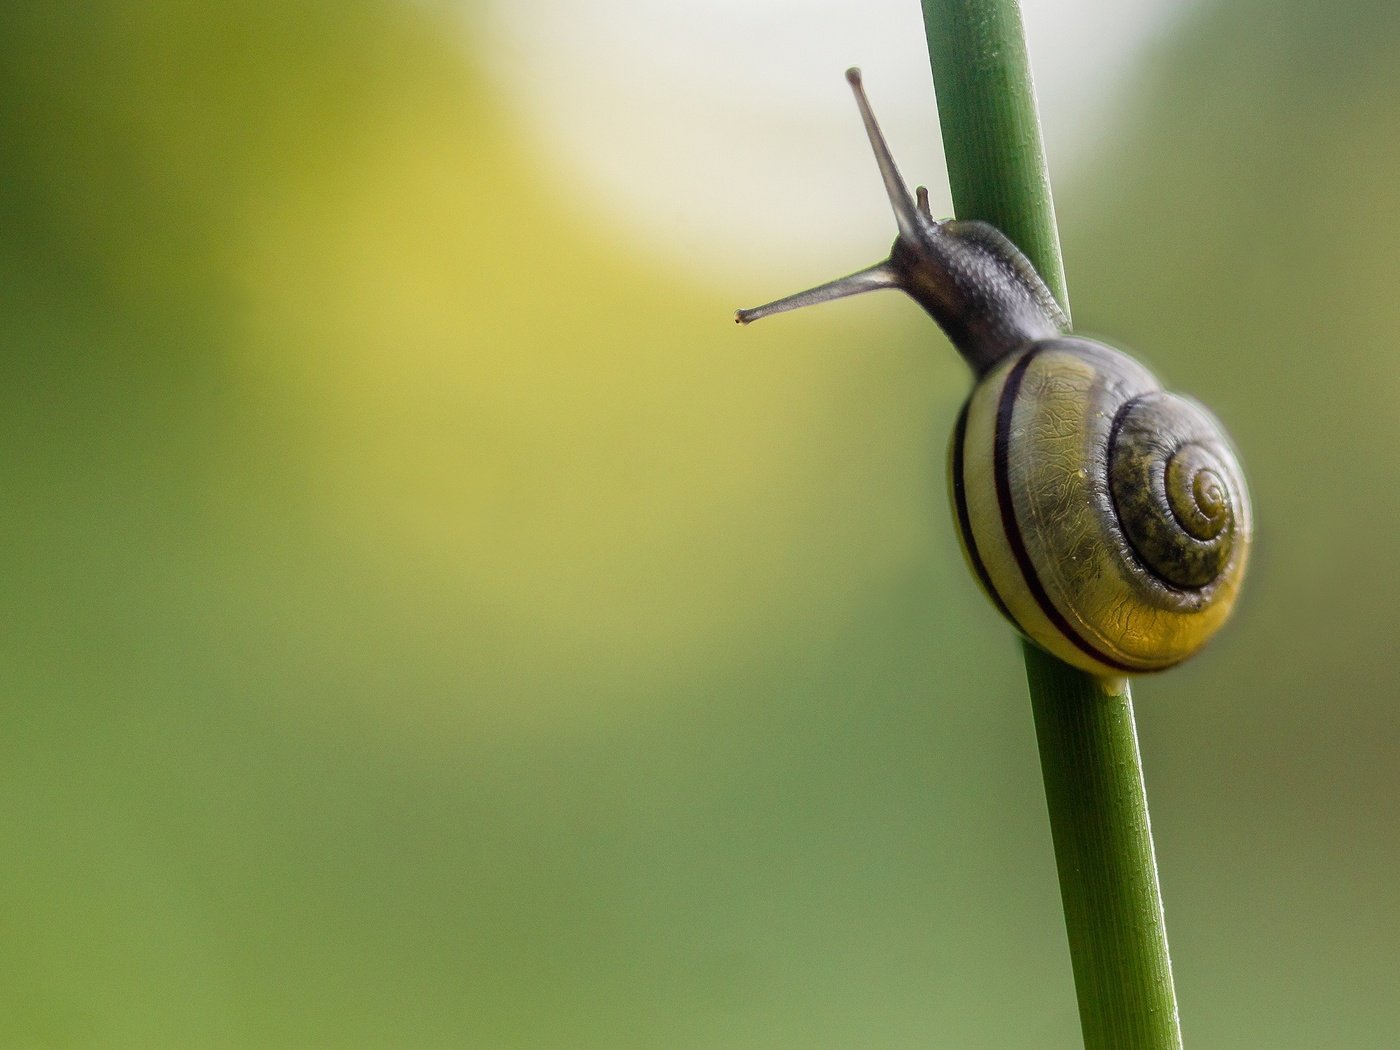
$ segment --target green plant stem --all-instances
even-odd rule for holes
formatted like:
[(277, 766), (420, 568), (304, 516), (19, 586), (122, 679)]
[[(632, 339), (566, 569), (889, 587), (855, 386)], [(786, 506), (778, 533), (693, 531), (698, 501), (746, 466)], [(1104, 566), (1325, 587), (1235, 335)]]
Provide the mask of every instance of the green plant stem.
[(947, 167), (956, 216), (961, 219), (983, 219), (998, 227), (1029, 259), (1069, 317), (1069, 307), (1052, 197), (1019, 7), (1015, 0), (923, 0), (923, 11)]
[[(1107, 681), (1079, 672), (1027, 642), (1024, 651), (1084, 1040), (1088, 1050), (1169, 1050), (1182, 1044), (1131, 699), (1126, 681)], [(1070, 316), (1049, 181), (1017, 0), (921, 0), (956, 217), (986, 220), (1001, 229), (1028, 257)]]
[(1085, 1046), (1094, 1050), (1152, 1050), (1181, 1047), (1181, 1036), (1131, 699), (1125, 680), (1097, 680), (1065, 664), (1029, 643), (1023, 644)]

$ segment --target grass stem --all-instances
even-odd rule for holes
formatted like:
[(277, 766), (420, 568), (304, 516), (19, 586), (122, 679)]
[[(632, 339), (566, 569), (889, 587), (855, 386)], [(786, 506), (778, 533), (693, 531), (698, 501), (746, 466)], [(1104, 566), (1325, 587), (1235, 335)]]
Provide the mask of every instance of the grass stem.
[[(1087, 1050), (1170, 1050), (1182, 1044), (1130, 692), (1126, 681), (1103, 681), (1070, 667), (1027, 642), (1024, 652), (1084, 1040)], [(986, 220), (1001, 229), (1031, 260), (1069, 317), (1069, 306), (1049, 180), (1021, 18), (1017, 0), (921, 0), (956, 217)]]

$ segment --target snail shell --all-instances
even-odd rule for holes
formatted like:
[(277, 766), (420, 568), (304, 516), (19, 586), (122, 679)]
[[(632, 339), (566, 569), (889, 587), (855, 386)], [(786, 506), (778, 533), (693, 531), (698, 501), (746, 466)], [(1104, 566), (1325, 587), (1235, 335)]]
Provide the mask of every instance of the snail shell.
[(900, 229), (888, 259), (849, 276), (735, 315), (743, 324), (769, 315), (879, 288), (900, 288), (926, 309), (973, 369), (978, 379), (955, 426), (950, 449), (950, 493), (963, 550), (974, 574), (996, 607), (1024, 636), (1068, 663), (1104, 677), (1154, 671), (1174, 665), (1198, 650), (1227, 619), (1240, 585), (1253, 532), (1249, 498), (1237, 457), (1218, 422), (1197, 402), (1166, 392), (1145, 367), (1112, 346), (1068, 334), (1068, 320), (1030, 263), (1002, 233), (983, 222), (933, 219), (924, 191), (911, 199), (867, 102), (857, 70), (847, 72)]
[(994, 367), (975, 387), (956, 423), (950, 450), (950, 494), (965, 556), (977, 579), (998, 609), (1026, 636), (1070, 664), (1100, 675), (1137, 673), (1167, 668), (1197, 651), (1227, 618), (1246, 565), (1252, 524), (1247, 491), (1234, 453), (1216, 420), (1196, 402), (1165, 392), (1149, 371), (1130, 357), (1099, 342), (1067, 337), (1038, 341)]

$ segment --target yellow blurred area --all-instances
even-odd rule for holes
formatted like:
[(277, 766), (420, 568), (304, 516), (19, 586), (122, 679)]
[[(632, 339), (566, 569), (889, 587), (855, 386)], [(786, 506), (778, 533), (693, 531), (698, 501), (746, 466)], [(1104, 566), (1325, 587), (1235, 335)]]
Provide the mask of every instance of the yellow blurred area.
[[(293, 470), (312, 513), (411, 607), (424, 584), (444, 608), (428, 629), (460, 634), (463, 599), (494, 624), (513, 623), (540, 648), (661, 676), (745, 647), (774, 610), (860, 588), (868, 574), (910, 555), (924, 520), (868, 523), (871, 565), (832, 560), (819, 580), (790, 551), (823, 506), (821, 457), (840, 460), (855, 500), (876, 498), (886, 479), (860, 469), (854, 422), (838, 403), (847, 375), (826, 373), (803, 344), (811, 324), (756, 339), (729, 324), (732, 301), (698, 296), (664, 272), (664, 255), (628, 260), (574, 201), (565, 174), (530, 169), (441, 25), (378, 15), (373, 7), (276, 11), (249, 5), (216, 21), (177, 4), (85, 28), (105, 62), (91, 104), (113, 125), (99, 146), (65, 142), (73, 173), (52, 201), (69, 228), (97, 241), (107, 293), (138, 311), (145, 300), (186, 294), (185, 283), (205, 277), (220, 305), (218, 340), (246, 405), (267, 401), (285, 408), (278, 458)], [(132, 149), (121, 208), (109, 207), (90, 150)], [(249, 451), (234, 437), (222, 468), (236, 472)]]
[[(787, 540), (812, 525), (814, 456), (835, 457), (858, 472), (847, 422), (831, 418), (843, 376), (826, 375), (791, 332), (781, 344), (735, 331), (726, 301), (695, 297), (651, 260), (620, 261), (588, 222), (571, 213), (567, 182), (527, 168), (493, 122), (479, 118), (467, 101), (478, 88), (466, 76), (425, 83), (407, 76), (376, 100), (387, 115), (335, 144), (338, 166), (288, 196), (251, 201), (229, 246), (241, 303), (238, 355), (258, 384), (267, 384), (300, 407), (306, 476), (316, 507), (390, 577), (408, 566), (531, 630), (536, 642), (663, 676), (744, 648), (774, 610), (839, 589), (858, 590), (871, 565), (828, 565), (820, 582), (790, 556)], [(880, 524), (886, 535), (869, 535), (875, 568), (909, 554), (920, 522)], [(866, 473), (848, 483), (875, 489), (881, 480)]]

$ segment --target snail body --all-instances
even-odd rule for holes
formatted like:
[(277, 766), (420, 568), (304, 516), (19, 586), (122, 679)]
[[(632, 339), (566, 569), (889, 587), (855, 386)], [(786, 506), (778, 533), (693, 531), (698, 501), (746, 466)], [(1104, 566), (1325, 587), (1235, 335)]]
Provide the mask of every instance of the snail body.
[(899, 232), (889, 259), (850, 276), (736, 315), (740, 322), (877, 288), (898, 287), (924, 306), (972, 367), (977, 380), (955, 424), (949, 452), (949, 492), (960, 541), (971, 571), (995, 606), (1025, 637), (1070, 664), (1102, 677), (1147, 672), (1168, 668), (1196, 652), (1228, 618), (1245, 568), (1253, 528), (1248, 493), (1236, 456), (1220, 424), (1197, 402), (1165, 391), (1147, 368), (1113, 346), (1069, 334), (1067, 320), (1031, 264), (1000, 232), (986, 223), (932, 219), (923, 190), (912, 201), (866, 101), (857, 70), (848, 74), (898, 222)]

